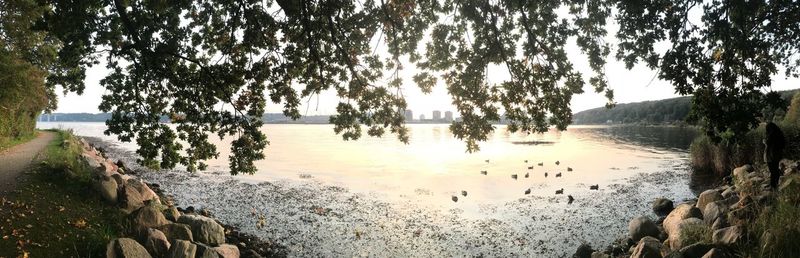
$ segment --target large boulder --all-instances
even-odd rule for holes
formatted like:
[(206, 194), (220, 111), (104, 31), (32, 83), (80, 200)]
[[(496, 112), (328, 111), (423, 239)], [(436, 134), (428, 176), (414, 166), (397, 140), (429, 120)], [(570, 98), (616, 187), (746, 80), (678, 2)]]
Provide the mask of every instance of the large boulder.
[(148, 228), (146, 234), (144, 238), (144, 246), (147, 250), (150, 253), (157, 257), (162, 257), (166, 256), (171, 245), (169, 241), (164, 233), (156, 229)]
[(572, 257), (575, 258), (591, 258), (591, 256), (594, 251), (591, 247), (590, 245), (583, 243), (578, 247), (576, 251), (573, 255)]
[(219, 254), (214, 248), (204, 244), (200, 243), (194, 243), (197, 247), (196, 252), (196, 258), (220, 258)]
[(188, 225), (184, 224), (176, 223), (168, 223), (170, 224), (163, 225), (157, 228), (161, 231), (170, 239), (177, 239), (190, 241), (194, 241), (191, 229)]
[(703, 218), (707, 225), (711, 225), (718, 219), (726, 215), (728, 208), (722, 201), (716, 201), (706, 205), (703, 211)]
[(139, 209), (139, 210), (132, 214), (132, 220), (133, 224), (139, 232), (144, 232), (148, 228), (157, 228), (164, 225), (169, 224), (169, 223), (161, 212), (156, 208), (152, 205), (148, 205)]
[(703, 217), (702, 212), (697, 208), (690, 204), (685, 203), (679, 205), (664, 219), (663, 224), (664, 229), (667, 234), (671, 235), (681, 221), (688, 218), (697, 218), (702, 219)]
[(652, 209), (657, 215), (662, 216), (669, 214), (674, 208), (673, 202), (671, 200), (664, 198), (658, 198), (652, 202)]
[(144, 247), (137, 242), (133, 239), (127, 238), (117, 238), (108, 243), (106, 250), (106, 258), (150, 258), (151, 256)]
[(731, 226), (714, 231), (712, 238), (713, 243), (719, 245), (737, 245), (741, 240), (743, 236), (743, 228), (740, 226)]
[(223, 258), (239, 258), (240, 256), (240, 252), (237, 246), (228, 244), (223, 244), (213, 249)]
[(702, 211), (704, 210), (706, 205), (709, 203), (717, 201), (723, 199), (721, 194), (716, 190), (711, 189), (713, 190), (707, 190), (701, 193), (699, 197), (697, 202), (696, 207)]
[(658, 237), (660, 231), (655, 223), (647, 217), (641, 216), (630, 221), (628, 227), (630, 236), (634, 241), (638, 241), (645, 236)]
[(195, 258), (196, 254), (196, 249), (197, 249), (196, 245), (191, 242), (183, 240), (174, 240), (168, 252), (167, 258)]
[(130, 186), (131, 188), (136, 189), (139, 193), (143, 201), (151, 201), (149, 200), (155, 201), (160, 204), (157, 194), (151, 189), (146, 184), (139, 180), (131, 178), (127, 181), (126, 185)]
[(745, 166), (738, 167), (733, 170), (733, 178), (734, 182), (737, 187), (741, 187), (743, 183), (747, 181), (749, 179), (750, 173), (754, 171), (754, 168), (750, 165), (743, 165)]
[(85, 152), (81, 154), (81, 156), (84, 161), (89, 167), (95, 170), (98, 170), (102, 168), (102, 166), (97, 157), (91, 153), (87, 152)]
[(660, 251), (662, 246), (661, 242), (657, 239), (653, 237), (647, 236), (642, 238), (641, 238), (631, 254), (630, 258), (661, 258), (662, 256)]
[(116, 182), (118, 186), (121, 186), (125, 184), (131, 177), (129, 176), (117, 173), (115, 173), (111, 175), (111, 178)]
[(178, 222), (189, 226), (190, 227), (195, 241), (214, 246), (216, 246), (225, 242), (224, 228), (212, 219), (204, 216), (196, 215), (183, 215), (178, 218)]
[(124, 184), (119, 190), (119, 203), (121, 208), (123, 212), (129, 214), (135, 211), (144, 206), (144, 201), (139, 191), (133, 187), (128, 184)]
[(118, 185), (115, 180), (109, 177), (103, 176), (92, 180), (92, 185), (95, 190), (99, 192), (102, 198), (107, 202), (112, 204), (116, 204), (118, 200)]
[(177, 220), (181, 215), (180, 213), (175, 206), (169, 206), (164, 212), (167, 219), (174, 222), (177, 222)]
[(702, 241), (710, 231), (708, 227), (701, 219), (692, 217), (680, 221), (670, 234), (668, 239), (670, 248), (673, 250), (681, 250), (682, 248)]
[(684, 257), (701, 257), (711, 250), (714, 246), (708, 243), (696, 243), (682, 248), (679, 252), (684, 255), (682, 256)]
[(723, 250), (718, 248), (712, 248), (712, 249), (708, 251), (705, 255), (702, 256), (702, 258), (727, 258), (732, 257), (734, 256), (730, 255)]

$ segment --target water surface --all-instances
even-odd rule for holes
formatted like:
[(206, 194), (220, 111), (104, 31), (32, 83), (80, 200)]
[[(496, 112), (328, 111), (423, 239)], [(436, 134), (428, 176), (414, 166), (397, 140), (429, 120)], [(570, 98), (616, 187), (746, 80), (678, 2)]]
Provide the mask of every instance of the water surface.
[[(530, 135), (509, 133), (501, 125), (477, 153), (467, 153), (464, 143), (454, 139), (446, 125), (409, 125), (412, 141), (406, 145), (391, 137), (361, 139), (357, 141), (344, 141), (334, 134), (330, 125), (265, 125), (263, 129), (270, 141), (265, 160), (257, 162), (258, 174), (226, 177), (229, 140), (216, 141), (222, 158), (210, 161), (210, 171), (195, 178), (177, 170), (151, 174), (144, 177), (166, 186), (181, 204), (211, 207), (225, 220), (263, 237), (275, 239), (288, 246), (293, 255), (338, 256), (368, 255), (387, 256), (470, 256), (561, 255), (570, 254), (581, 241), (603, 244), (624, 232), (631, 217), (649, 213), (649, 200), (663, 196), (679, 201), (693, 196), (688, 186), (687, 149), (696, 132), (691, 129), (672, 127), (574, 126), (565, 131)], [(73, 129), (77, 134), (104, 138), (123, 151), (133, 151), (136, 145), (115, 142), (113, 137), (101, 135), (105, 127), (102, 123), (39, 123), (40, 128), (60, 127)], [(266, 214), (273, 224), (264, 228), (255, 227), (256, 214)], [(556, 195), (555, 190), (562, 189), (577, 199), (574, 204), (566, 204), (566, 195)], [(600, 191), (589, 190), (589, 185), (600, 185)], [(452, 202), (452, 196), (458, 196), (458, 202)]]

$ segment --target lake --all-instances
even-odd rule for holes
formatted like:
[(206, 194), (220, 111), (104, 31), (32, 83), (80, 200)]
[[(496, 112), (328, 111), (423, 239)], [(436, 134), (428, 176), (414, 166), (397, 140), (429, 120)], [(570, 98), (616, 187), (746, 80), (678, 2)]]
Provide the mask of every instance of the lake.
[[(270, 142), (265, 159), (257, 163), (258, 174), (231, 177), (226, 173), (229, 139), (216, 141), (221, 159), (209, 161), (209, 171), (190, 176), (180, 169), (142, 174), (146, 180), (159, 183), (182, 205), (209, 207), (220, 220), (285, 245), (293, 256), (479, 256), (560, 256), (571, 254), (580, 242), (606, 244), (627, 231), (627, 221), (638, 215), (650, 214), (648, 201), (658, 197), (668, 197), (678, 202), (695, 196), (689, 186), (688, 147), (697, 132), (689, 127), (571, 126), (567, 131), (528, 135), (508, 132), (500, 124), (489, 140), (480, 144), (481, 151), (468, 154), (464, 143), (454, 138), (446, 125), (410, 124), (411, 142), (405, 145), (392, 136), (380, 138), (365, 137), (356, 141), (342, 141), (329, 125), (285, 125), (270, 124), (262, 127)], [(79, 135), (98, 137), (114, 148), (114, 152), (131, 161), (136, 145), (117, 142), (114, 137), (103, 135), (104, 123), (40, 123), (38, 128), (69, 128)], [(257, 214), (264, 214), (270, 223), (264, 228), (255, 225)], [(567, 204), (566, 195), (575, 196), (575, 203)], [(598, 184), (599, 190), (590, 190), (588, 186)], [(564, 196), (554, 193), (563, 188)]]

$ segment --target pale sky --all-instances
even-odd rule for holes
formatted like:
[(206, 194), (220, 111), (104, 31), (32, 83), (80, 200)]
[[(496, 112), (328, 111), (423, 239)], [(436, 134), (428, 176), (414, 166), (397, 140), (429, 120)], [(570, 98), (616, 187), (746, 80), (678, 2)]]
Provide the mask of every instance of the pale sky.
[[(613, 36), (616, 32), (618, 26), (610, 19), (609, 34), (604, 40), (612, 45), (611, 52), (607, 59), (606, 72), (609, 86), (614, 90), (616, 103), (626, 103), (670, 98), (678, 96), (672, 86), (668, 82), (654, 78), (656, 71), (649, 69), (641, 63), (631, 70), (627, 70), (622, 62), (616, 60), (613, 56), (616, 51), (617, 39)], [(401, 72), (400, 76), (404, 79), (403, 94), (406, 98), (409, 109), (413, 110), (416, 119), (421, 114), (431, 117), (432, 110), (449, 111), (456, 112), (451, 99), (447, 92), (446, 86), (439, 79), (439, 83), (430, 94), (423, 94), (411, 79), (416, 72), (413, 64), (405, 64), (406, 69)], [(98, 107), (105, 89), (100, 86), (99, 81), (109, 73), (102, 64), (88, 70), (86, 81), (86, 88), (83, 94), (79, 96), (73, 93), (64, 95), (59, 91), (59, 106), (55, 112), (64, 113), (74, 113), (78, 112), (99, 113)], [(301, 108), (301, 114), (308, 115), (327, 115), (334, 114), (338, 99), (332, 90), (321, 94), (318, 98), (313, 96), (308, 103), (304, 102)], [(604, 106), (607, 101), (602, 93), (595, 93), (587, 79), (583, 94), (574, 95), (571, 104), (573, 112)], [(566, 49), (575, 67), (587, 77), (592, 74), (585, 57), (580, 52), (573, 39)], [(787, 78), (781, 73), (773, 77), (773, 83), (771, 89), (775, 91), (800, 88), (800, 79), (794, 78)], [(507, 73), (502, 69), (495, 69), (490, 66), (488, 79), (492, 82), (498, 82), (508, 78)], [(281, 113), (282, 105), (269, 102), (267, 106), (267, 113)], [(662, 44), (655, 47), (665, 52), (667, 46)], [(420, 46), (422, 52), (423, 41)]]

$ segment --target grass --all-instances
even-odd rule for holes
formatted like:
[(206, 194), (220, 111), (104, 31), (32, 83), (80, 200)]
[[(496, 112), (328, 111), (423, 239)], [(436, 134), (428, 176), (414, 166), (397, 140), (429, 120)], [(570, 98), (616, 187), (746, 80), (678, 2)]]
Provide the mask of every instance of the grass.
[[(692, 143), (690, 147), (690, 152), (691, 160), (694, 171), (706, 174), (713, 174), (719, 177), (727, 176), (734, 168), (747, 164), (759, 167), (764, 165), (763, 154), (764, 146), (762, 142), (765, 136), (765, 125), (762, 125), (750, 131), (741, 139), (736, 143), (728, 143), (722, 142), (716, 145), (710, 140), (708, 136), (702, 135), (696, 138)], [(785, 136), (786, 144), (783, 158), (796, 160), (800, 158), (800, 123), (780, 122), (778, 124)]]
[(682, 238), (686, 240), (685, 244), (686, 243), (690, 243), (689, 245), (696, 243), (708, 243), (708, 244), (712, 243), (712, 232), (708, 226), (704, 224), (691, 224), (693, 225), (688, 225), (688, 227), (681, 231)]
[[(761, 257), (766, 258), (789, 257), (800, 257), (800, 246), (797, 242), (800, 237), (800, 181), (796, 181), (792, 186), (782, 189), (773, 203), (765, 205), (757, 203), (751, 204), (758, 213), (754, 219), (745, 221), (745, 228), (747, 228), (749, 233), (745, 235), (746, 239), (741, 246), (736, 247), (735, 249), (739, 256), (756, 258)], [(800, 180), (800, 175), (796, 174), (782, 178), (783, 182), (790, 180)]]
[[(80, 161), (81, 146), (69, 132), (57, 131), (58, 136), (47, 147), (39, 164), (29, 172), (8, 197), (1, 200), (0, 209), (0, 257), (105, 257), (105, 246), (107, 242), (127, 231), (124, 216), (115, 206), (107, 204), (90, 186), (90, 169)], [(63, 139), (69, 140), (70, 144), (62, 146)]]
[(6, 137), (0, 137), (0, 153), (1, 153), (7, 149), (8, 149), (19, 144), (27, 142), (37, 137), (38, 133), (39, 132), (34, 132), (34, 133), (26, 135), (24, 135), (18, 138), (13, 138), (9, 139)]

